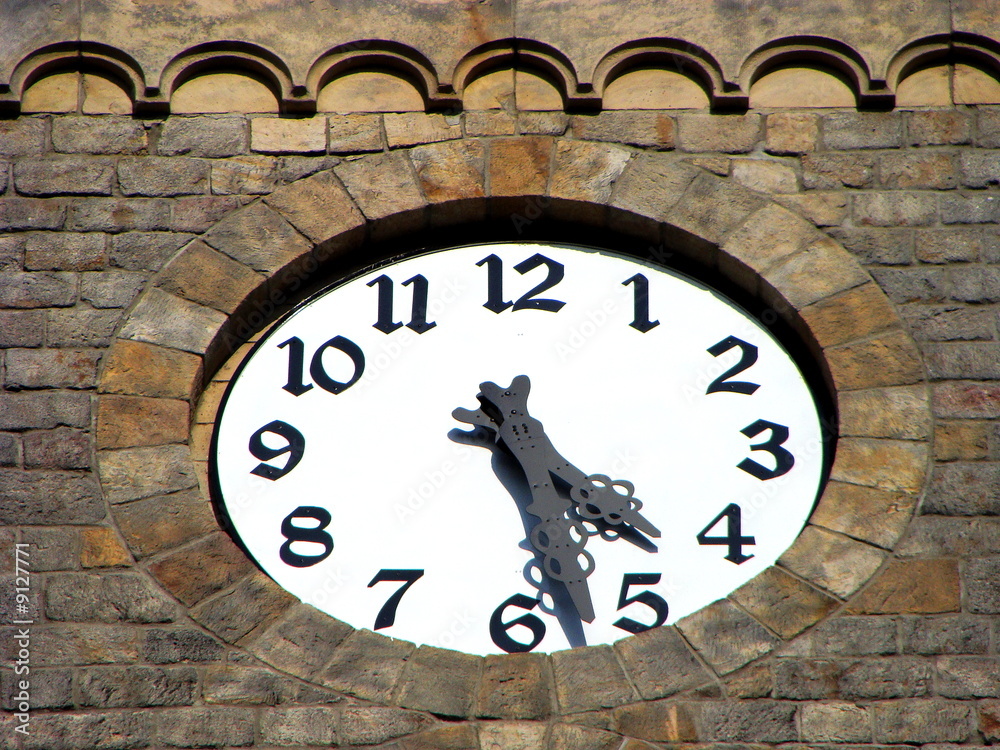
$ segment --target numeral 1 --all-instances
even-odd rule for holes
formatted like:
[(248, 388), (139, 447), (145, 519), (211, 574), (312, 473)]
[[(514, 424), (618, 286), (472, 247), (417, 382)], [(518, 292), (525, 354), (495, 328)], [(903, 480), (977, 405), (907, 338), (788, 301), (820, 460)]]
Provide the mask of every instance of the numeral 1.
[[(388, 275), (383, 275), (366, 284), (370, 287), (378, 286), (378, 295), (377, 322), (373, 324), (374, 328), (388, 335), (402, 327), (403, 323), (393, 321), (393, 289), (394, 283)], [(405, 286), (413, 285), (413, 293), (410, 322), (405, 325), (416, 333), (421, 334), (436, 326), (436, 322), (428, 322), (426, 318), (429, 286), (427, 279), (419, 274), (401, 283)]]
[(623, 287), (634, 283), (634, 319), (629, 325), (640, 332), (644, 333), (659, 325), (659, 321), (649, 321), (649, 287), (648, 280), (643, 274), (637, 274), (622, 283)]
[[(755, 537), (749, 536), (742, 536), (741, 521), (741, 510), (738, 505), (731, 503), (706, 526), (696, 537), (700, 545), (724, 545), (728, 547), (728, 551), (724, 559), (739, 565), (753, 557), (753, 555), (744, 555), (741, 548), (745, 545), (755, 545)], [(709, 532), (725, 518), (727, 524), (725, 536), (709, 536)]]

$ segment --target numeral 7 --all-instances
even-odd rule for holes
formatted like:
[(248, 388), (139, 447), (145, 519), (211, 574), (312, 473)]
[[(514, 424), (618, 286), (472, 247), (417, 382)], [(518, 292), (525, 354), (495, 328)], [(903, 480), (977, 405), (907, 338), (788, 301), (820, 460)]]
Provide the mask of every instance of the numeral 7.
[(394, 581), (405, 582), (389, 598), (381, 608), (376, 618), (374, 630), (382, 629), (394, 625), (396, 610), (401, 599), (410, 586), (425, 573), (423, 569), (382, 569), (375, 576), (368, 585), (369, 588), (383, 581)]

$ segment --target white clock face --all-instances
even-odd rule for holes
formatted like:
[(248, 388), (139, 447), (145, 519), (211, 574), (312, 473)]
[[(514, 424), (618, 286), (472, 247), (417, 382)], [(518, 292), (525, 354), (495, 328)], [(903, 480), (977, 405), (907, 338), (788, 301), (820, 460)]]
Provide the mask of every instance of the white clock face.
[(555, 650), (606, 643), (682, 618), (719, 599), (771, 565), (799, 534), (813, 507), (823, 475), (824, 447), (815, 399), (794, 361), (762, 325), (724, 297), (684, 276), (622, 255), (564, 245), (520, 243), (467, 246), (411, 257), (342, 283), (307, 301), (274, 326), (237, 371), (217, 418), (212, 459), (217, 498), (236, 535), (263, 570), (296, 597), (352, 625), (414, 642), (479, 654)]

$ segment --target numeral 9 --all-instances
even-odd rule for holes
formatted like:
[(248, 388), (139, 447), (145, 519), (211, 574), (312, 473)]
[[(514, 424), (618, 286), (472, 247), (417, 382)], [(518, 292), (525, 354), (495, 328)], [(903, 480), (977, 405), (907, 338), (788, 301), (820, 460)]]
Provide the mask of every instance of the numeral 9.
[[(250, 473), (273, 481), (279, 479), (294, 469), (301, 459), (305, 448), (305, 439), (299, 431), (287, 423), (279, 420), (275, 420), (256, 431), (249, 440), (249, 450), (251, 454), (262, 462), (252, 469)], [(267, 433), (278, 435), (286, 441), (286, 445), (279, 448), (272, 448), (264, 444), (263, 437)], [(264, 463), (287, 453), (290, 456), (283, 467), (277, 467)]]

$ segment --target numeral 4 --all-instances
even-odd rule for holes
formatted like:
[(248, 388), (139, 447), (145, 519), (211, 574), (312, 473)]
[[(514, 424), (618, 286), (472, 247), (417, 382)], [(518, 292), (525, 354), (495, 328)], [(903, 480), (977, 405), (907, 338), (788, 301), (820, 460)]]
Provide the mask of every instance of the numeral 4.
[[(736, 564), (741, 564), (754, 556), (743, 554), (742, 547), (746, 545), (755, 545), (755, 537), (742, 535), (741, 508), (737, 505), (731, 503), (719, 514), (696, 536), (700, 545), (726, 545), (728, 549), (725, 559)], [(709, 532), (725, 518), (726, 520), (726, 536), (709, 536)]]

